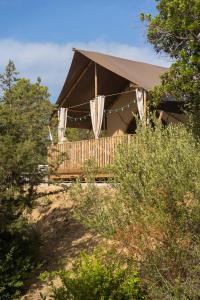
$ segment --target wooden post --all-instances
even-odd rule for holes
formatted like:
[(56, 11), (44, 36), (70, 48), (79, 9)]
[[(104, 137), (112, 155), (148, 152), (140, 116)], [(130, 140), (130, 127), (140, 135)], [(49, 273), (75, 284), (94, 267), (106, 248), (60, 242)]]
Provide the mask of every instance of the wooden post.
[(164, 113), (164, 111), (160, 111), (159, 118), (158, 117), (159, 122), (163, 123), (162, 122), (162, 120)]
[(95, 99), (98, 95), (98, 83), (97, 70), (97, 65), (95, 62)]
[(144, 124), (146, 127), (147, 123), (147, 93), (144, 89)]
[[(95, 99), (97, 99), (98, 93), (98, 85), (97, 70), (97, 65), (95, 62), (94, 67), (94, 77), (95, 89), (94, 93), (95, 91)], [(95, 111), (96, 117), (96, 123), (97, 121), (98, 115), (97, 104), (96, 107)]]
[(106, 115), (104, 110), (103, 123), (104, 137), (106, 136)]

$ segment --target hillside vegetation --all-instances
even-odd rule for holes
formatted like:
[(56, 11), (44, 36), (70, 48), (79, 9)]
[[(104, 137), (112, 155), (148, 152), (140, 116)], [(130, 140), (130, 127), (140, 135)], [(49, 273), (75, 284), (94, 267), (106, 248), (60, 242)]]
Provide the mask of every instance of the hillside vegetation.
[(72, 192), (73, 199), (77, 205), (75, 211), (76, 217), (87, 226), (108, 237), (119, 241), (122, 248), (127, 251), (128, 255), (134, 262), (137, 267), (143, 285), (148, 287), (148, 294), (151, 299), (198, 299), (200, 291), (199, 271), (200, 255), (199, 241), (200, 235), (200, 158), (199, 154), (200, 146), (199, 142), (182, 126), (164, 128), (158, 125), (153, 128), (138, 128), (136, 139), (129, 146), (121, 145), (114, 166), (111, 171), (115, 176), (109, 192), (103, 193), (90, 182), (88, 188), (83, 190), (80, 185), (75, 186)]
[[(169, 97), (182, 102), (181, 106), (188, 119), (188, 124), (164, 127), (147, 113), (148, 121), (138, 124), (136, 138), (128, 145), (120, 145), (114, 164), (107, 169), (113, 177), (106, 188), (98, 188), (95, 183), (96, 165), (92, 160), (86, 163), (87, 186), (83, 186), (79, 181), (60, 192), (39, 189), (46, 173), (45, 169), (37, 166), (47, 164), (48, 134), (48, 123), (54, 107), (49, 100), (48, 89), (42, 85), (40, 78), (34, 83), (24, 78), (20, 78), (12, 61), (8, 63), (4, 73), (0, 75), (0, 300), (18, 299), (24, 294), (24, 300), (36, 299), (73, 300), (138, 300), (146, 299), (159, 300), (200, 300), (200, 120), (200, 0), (157, 0), (157, 14), (153, 16), (145, 13), (141, 13), (141, 20), (147, 22), (147, 37), (157, 53), (167, 55), (173, 62), (167, 73), (163, 74), (161, 85), (148, 92), (149, 109), (154, 108), (161, 100)], [(90, 137), (90, 132), (67, 129), (68, 140)], [(58, 122), (52, 119), (52, 127)], [(50, 194), (54, 194), (55, 198), (49, 198)]]

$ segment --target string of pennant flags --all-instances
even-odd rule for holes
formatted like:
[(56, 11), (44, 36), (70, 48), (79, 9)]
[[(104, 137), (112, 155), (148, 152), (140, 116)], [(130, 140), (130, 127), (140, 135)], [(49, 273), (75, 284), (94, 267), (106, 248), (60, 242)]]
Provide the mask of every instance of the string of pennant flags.
[(72, 121), (76, 121), (74, 122), (78, 121), (82, 121), (86, 120), (92, 116), (89, 114), (86, 115), (81, 117), (74, 117), (68, 116), (66, 117)]
[(125, 109), (130, 107), (131, 105), (131, 104), (135, 103), (135, 99), (134, 101), (132, 101), (126, 105), (122, 107), (114, 109), (106, 110), (105, 111), (106, 114), (110, 114), (114, 112), (119, 112), (124, 110)]
[[(131, 104), (135, 103), (135, 99), (134, 101), (132, 101), (126, 105), (123, 106), (119, 108), (114, 109), (104, 110), (104, 114), (110, 114), (120, 112), (125, 110), (125, 109), (130, 107), (131, 105)], [(67, 116), (68, 119), (73, 122), (85, 121), (86, 120), (89, 118), (91, 118), (91, 114), (87, 114), (87, 115), (80, 117), (75, 117)]]

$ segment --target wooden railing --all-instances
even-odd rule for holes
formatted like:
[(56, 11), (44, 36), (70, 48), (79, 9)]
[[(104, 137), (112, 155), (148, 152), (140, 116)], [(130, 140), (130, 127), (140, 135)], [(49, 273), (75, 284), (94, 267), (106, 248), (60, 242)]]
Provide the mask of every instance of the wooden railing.
[(49, 148), (48, 157), (48, 162), (50, 166), (55, 166), (63, 155), (66, 154), (66, 156), (56, 170), (56, 174), (60, 176), (61, 175), (68, 177), (69, 176), (78, 175), (82, 173), (82, 169), (85, 162), (91, 159), (95, 161), (98, 167), (100, 173), (104, 168), (104, 167), (113, 163), (114, 157), (119, 144), (124, 143), (128, 143), (132, 139), (133, 135), (119, 135), (119, 136), (100, 138), (96, 140), (95, 139), (85, 140), (73, 142), (66, 142), (59, 144), (54, 145)]

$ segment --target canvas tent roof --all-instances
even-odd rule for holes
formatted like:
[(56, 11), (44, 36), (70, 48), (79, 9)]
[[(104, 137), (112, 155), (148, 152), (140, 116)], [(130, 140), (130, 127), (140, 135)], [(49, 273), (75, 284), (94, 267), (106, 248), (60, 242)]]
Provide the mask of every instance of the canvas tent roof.
[[(67, 100), (67, 95), (74, 84), (87, 67), (88, 69), (79, 81), (79, 85), (81, 85), (81, 81), (88, 82), (90, 78), (91, 80), (91, 86), (94, 80), (94, 76), (91, 78), (91, 71), (92, 67), (88, 67), (88, 64), (92, 65), (91, 62), (96, 62), (99, 66), (99, 70), (98, 74), (100, 78), (98, 81), (101, 87), (102, 72), (110, 71), (110, 79), (114, 74), (126, 81), (131, 82), (140, 87), (142, 87), (148, 91), (160, 83), (160, 75), (167, 71), (167, 68), (145, 63), (134, 61), (100, 53), (96, 52), (75, 49), (75, 51), (71, 66), (66, 80), (64, 84), (63, 88), (57, 101), (57, 104), (61, 104), (66, 97), (66, 101), (71, 104), (70, 98), (73, 99), (73, 93), (71, 93)], [(106, 84), (111, 86), (111, 80)], [(80, 95), (82, 99), (84, 96), (82, 92)]]
[[(106, 95), (123, 92), (126, 89), (130, 82), (139, 87), (149, 90), (160, 83), (160, 75), (167, 71), (167, 68), (157, 66), (145, 63), (133, 61), (96, 52), (74, 49), (74, 54), (68, 74), (63, 87), (56, 104), (60, 107), (73, 107), (87, 102), (87, 103), (76, 108), (76, 111), (70, 110), (69, 115), (74, 118), (83, 116), (90, 110), (89, 101), (95, 97), (95, 82), (94, 78), (95, 70), (95, 62), (97, 66), (98, 84), (98, 95)], [(81, 124), (75, 123), (77, 124), (71, 123), (68, 119), (68, 127), (72, 127), (91, 128), (91, 121), (85, 122)], [(112, 97), (106, 98), (105, 107), (108, 110), (117, 97)]]

